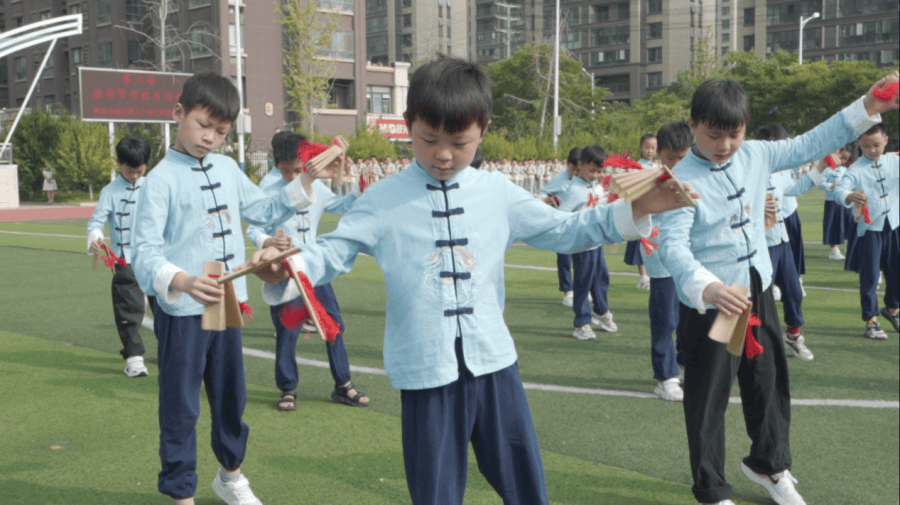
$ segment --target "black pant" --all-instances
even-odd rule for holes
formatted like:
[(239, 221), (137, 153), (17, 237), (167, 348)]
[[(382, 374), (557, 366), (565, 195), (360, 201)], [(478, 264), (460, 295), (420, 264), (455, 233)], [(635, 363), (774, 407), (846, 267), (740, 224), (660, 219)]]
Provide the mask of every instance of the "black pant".
[(726, 346), (709, 338), (708, 333), (719, 311), (711, 309), (702, 315), (694, 309), (681, 305), (683, 335), (682, 348), (685, 356), (684, 409), (692, 472), (694, 483), (692, 490), (699, 503), (713, 503), (732, 498), (734, 489), (727, 483), (724, 472), (725, 446), (724, 417), (734, 379), (738, 379), (746, 428), (752, 443), (750, 453), (743, 461), (756, 473), (771, 475), (791, 468), (791, 454), (789, 442), (790, 415), (790, 391), (788, 367), (778, 314), (771, 289), (762, 292), (759, 273), (751, 268), (750, 294), (754, 312), (763, 323), (753, 332), (764, 349), (763, 353), (753, 359), (728, 353)]
[(115, 268), (116, 272), (112, 280), (112, 298), (115, 321), (123, 348), (120, 353), (125, 359), (135, 356), (144, 356), (145, 350), (139, 331), (145, 314), (144, 294), (141, 290), (136, 279), (131, 265), (122, 266), (117, 264)]

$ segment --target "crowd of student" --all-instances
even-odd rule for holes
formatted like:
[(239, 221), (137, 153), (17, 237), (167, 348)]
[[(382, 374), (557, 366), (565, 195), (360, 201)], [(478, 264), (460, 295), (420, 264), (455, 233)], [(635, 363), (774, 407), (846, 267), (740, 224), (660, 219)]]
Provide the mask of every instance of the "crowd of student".
[[(683, 401), (694, 497), (701, 504), (732, 505), (733, 491), (724, 474), (724, 415), (732, 382), (738, 378), (751, 449), (740, 465), (745, 476), (764, 487), (779, 504), (804, 505), (790, 470), (790, 392), (786, 347), (801, 360), (813, 360), (802, 331), (802, 237), (793, 197), (817, 185), (828, 192), (824, 241), (841, 257), (839, 246), (848, 237), (847, 268), (858, 270), (866, 338), (886, 339), (877, 315), (887, 318), (899, 332), (898, 155), (883, 153), (887, 138), (879, 113), (898, 108), (898, 101), (874, 99), (872, 91), (805, 135), (791, 139), (775, 123), (757, 130), (754, 141), (742, 142), (750, 115), (749, 99), (735, 81), (709, 80), (695, 90), (689, 122), (675, 121), (641, 138), (640, 168), (673, 167), (676, 178), (661, 178), (644, 194), (627, 200), (609, 192), (603, 178), (632, 168), (596, 145), (573, 149), (564, 162), (484, 162), (478, 147), (491, 120), (491, 81), (476, 65), (452, 58), (441, 58), (420, 66), (411, 78), (406, 113), (415, 159), (355, 160), (342, 171), (341, 159), (316, 172), (303, 161), (311, 144), (301, 135), (283, 131), (272, 139), (276, 168), (256, 187), (229, 157), (216, 154), (239, 110), (237, 91), (227, 78), (209, 72), (188, 78), (173, 115), (179, 125), (176, 143), (148, 176), (144, 177), (150, 147), (128, 137), (116, 147), (121, 176), (104, 189), (88, 230), (88, 251), (122, 259), (114, 265), (113, 303), (129, 377), (147, 376), (137, 327), (143, 315), (143, 293), (154, 299), (154, 331), (158, 340), (160, 445), (159, 490), (181, 505), (192, 504), (196, 486), (196, 431), (201, 383), (205, 385), (211, 412), (213, 451), (221, 467), (211, 487), (229, 505), (260, 505), (241, 470), (250, 431), (242, 416), (246, 400), (240, 329), (207, 330), (200, 323), (205, 307), (222, 301), (226, 289), (204, 271), (204, 261), (221, 261), (229, 271), (258, 265), (297, 245), (302, 252), (258, 271), (275, 328), (278, 410), (297, 409), (295, 347), (299, 329), (286, 328), (277, 315), (301, 297), (288, 272), (303, 272), (340, 331), (328, 354), (335, 385), (333, 400), (353, 406), (368, 406), (368, 397), (351, 382), (340, 311), (329, 281), (351, 269), (359, 252), (372, 255), (384, 273), (387, 295), (384, 346), (384, 366), (393, 386), (401, 392), (402, 444), (409, 493), (414, 504), (462, 504), (470, 441), (483, 474), (506, 503), (547, 505), (548, 499), (540, 449), (518, 369), (514, 340), (504, 322), (503, 267), (506, 249), (516, 240), (557, 253), (563, 305), (572, 307), (575, 339), (595, 340), (594, 327), (609, 333), (618, 330), (608, 303), (609, 276), (602, 245), (630, 241), (625, 262), (642, 268), (639, 288), (650, 290), (648, 309), (655, 393), (667, 401)], [(752, 311), (746, 344), (736, 356), (708, 335), (718, 316), (734, 317)], [(316, 229), (323, 211), (343, 215), (335, 231), (317, 238)], [(241, 221), (249, 221), (248, 236), (260, 249), (246, 260)], [(849, 168), (844, 146), (859, 137), (860, 158)], [(243, 276), (230, 283), (238, 302), (248, 300)], [(883, 269), (887, 288), (880, 312), (874, 292)], [(782, 332), (773, 286), (780, 287), (786, 331)], [(111, 246), (104, 244), (103, 225), (109, 221)], [(872, 88), (898, 81), (896, 72)]]

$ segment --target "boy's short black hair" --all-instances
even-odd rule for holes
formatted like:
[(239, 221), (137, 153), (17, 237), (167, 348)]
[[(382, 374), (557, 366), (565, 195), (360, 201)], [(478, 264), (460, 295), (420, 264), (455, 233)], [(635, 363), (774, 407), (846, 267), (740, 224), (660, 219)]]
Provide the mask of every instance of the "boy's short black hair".
[(220, 120), (233, 122), (238, 116), (240, 109), (240, 102), (237, 88), (229, 79), (215, 72), (206, 72), (193, 75), (185, 81), (179, 101), (187, 114), (197, 106), (208, 108), (211, 116)]
[(652, 138), (656, 138), (657, 137), (655, 134), (651, 133), (645, 133), (645, 134), (641, 136), (640, 142), (639, 145), (642, 146), (645, 140)]
[(275, 133), (272, 137), (271, 142), (271, 146), (273, 153), (276, 147), (281, 141), (285, 137), (294, 133), (293, 131), (287, 130), (283, 130)]
[(608, 155), (606, 151), (600, 146), (593, 144), (583, 148), (579, 161), (586, 163), (595, 163), (598, 165), (602, 165)]
[(879, 132), (887, 136), (886, 124), (881, 122), (871, 127), (861, 135), (871, 135)]
[(703, 82), (695, 91), (692, 98), (690, 118), (697, 124), (706, 123), (708, 127), (715, 129), (733, 130), (750, 121), (751, 117), (751, 111), (749, 99), (740, 84), (735, 81), (719, 79), (714, 79)]
[(281, 163), (291, 163), (297, 159), (297, 149), (300, 142), (307, 139), (304, 135), (291, 132), (283, 136), (273, 137), (273, 156), (276, 166)]
[(567, 163), (576, 164), (580, 161), (582, 150), (582, 148), (574, 147), (570, 151), (566, 160)]
[(117, 162), (133, 168), (137, 168), (148, 163), (151, 153), (151, 149), (148, 143), (143, 139), (138, 137), (131, 136), (121, 139), (116, 146), (116, 152)]
[(407, 107), (403, 117), (411, 125), (414, 121), (421, 120), (434, 129), (443, 128), (448, 134), (455, 134), (465, 130), (476, 122), (484, 132), (491, 118), (493, 100), (491, 79), (478, 65), (461, 59), (439, 55), (437, 59), (431, 61), (418, 68), (411, 77), (407, 97)]
[(479, 169), (484, 160), (484, 153), (479, 146), (476, 150), (474, 157), (470, 165), (471, 166), (476, 169)]
[(789, 135), (780, 121), (759, 126), (756, 131), (754, 136), (755, 140), (771, 141), (775, 141), (787, 139)]
[(662, 126), (657, 133), (658, 151), (664, 149), (668, 149), (679, 152), (690, 148), (693, 144), (693, 136), (688, 123), (684, 121), (673, 121)]

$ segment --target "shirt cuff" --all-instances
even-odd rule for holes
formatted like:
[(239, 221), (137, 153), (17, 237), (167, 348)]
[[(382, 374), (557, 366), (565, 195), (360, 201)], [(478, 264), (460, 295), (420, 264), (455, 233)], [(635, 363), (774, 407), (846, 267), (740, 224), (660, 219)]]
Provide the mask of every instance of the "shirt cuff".
[(272, 237), (266, 234), (261, 234), (257, 239), (256, 241), (256, 245), (258, 249), (263, 249), (265, 241), (271, 238), (273, 238)]
[(719, 278), (707, 269), (700, 269), (691, 275), (683, 287), (683, 292), (690, 301), (694, 308), (701, 314), (705, 314), (709, 304), (703, 299), (703, 293), (707, 286), (716, 282), (722, 282)]
[(825, 178), (823, 174), (817, 170), (809, 170), (806, 175), (808, 175), (812, 181), (814, 186), (818, 186), (824, 182)]
[(292, 182), (284, 187), (283, 190), (287, 197), (289, 206), (297, 210), (301, 210), (316, 202), (316, 197), (314, 191), (311, 195), (307, 193), (303, 185), (300, 177), (296, 177)]
[(867, 113), (864, 104), (864, 97), (861, 97), (843, 109), (849, 121), (855, 130), (860, 134), (862, 134), (869, 129), (882, 121), (881, 115), (877, 114), (870, 116)]
[(837, 197), (837, 201), (845, 207), (850, 209), (854, 205), (853, 202), (847, 201), (847, 197), (850, 195), (851, 191), (841, 190), (837, 190), (835, 193)]
[(88, 233), (87, 240), (87, 253), (91, 255), (91, 244), (97, 241), (98, 239), (102, 241), (104, 238), (102, 231), (96, 230), (92, 230)]
[[(290, 302), (300, 296), (299, 288), (293, 280), (290, 278), (286, 280), (274, 283), (263, 283), (262, 290), (262, 295), (263, 299), (268, 305), (273, 306), (279, 305)], [(303, 259), (297, 255), (286, 258), (295, 272), (305, 272), (305, 263)]]
[(649, 214), (644, 216), (636, 221), (633, 218), (632, 203), (624, 200), (619, 200), (610, 205), (613, 214), (616, 231), (626, 240), (635, 240), (648, 237), (652, 231), (652, 220)]
[(184, 272), (184, 270), (171, 263), (167, 263), (159, 270), (153, 282), (153, 286), (156, 296), (160, 297), (166, 303), (170, 305), (177, 303), (181, 296), (181, 292), (171, 288), (172, 281), (175, 275), (180, 272)]

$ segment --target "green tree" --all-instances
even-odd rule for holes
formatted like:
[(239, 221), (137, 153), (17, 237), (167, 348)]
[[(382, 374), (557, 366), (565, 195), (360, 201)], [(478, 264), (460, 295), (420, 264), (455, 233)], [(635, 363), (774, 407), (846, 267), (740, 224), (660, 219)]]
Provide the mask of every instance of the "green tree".
[(288, 99), (286, 106), (314, 130), (312, 109), (324, 105), (335, 68), (334, 64), (327, 60), (318, 58), (323, 51), (331, 47), (333, 34), (338, 28), (336, 13), (319, 12), (316, 0), (282, 0), (281, 5), (274, 10), (279, 16), (285, 40), (282, 49), (284, 69), (282, 77)]
[[(386, 157), (397, 158), (397, 151), (394, 143), (387, 139), (377, 128), (359, 127), (354, 137), (348, 139), (349, 145), (347, 152), (347, 156), (352, 159), (376, 157), (380, 160)], [(330, 138), (326, 141), (320, 140), (320, 142), (330, 144)]]
[(81, 121), (65, 114), (60, 120), (61, 125), (57, 147), (50, 156), (57, 173), (56, 177), (60, 187), (72, 190), (88, 190), (92, 192), (94, 188), (100, 188), (109, 183), (109, 174), (116, 169), (110, 149), (108, 130), (104, 124)]
[[(42, 190), (43, 179), (42, 170), (52, 163), (51, 154), (56, 150), (62, 126), (60, 120), (55, 116), (38, 107), (28, 114), (23, 114), (11, 139), (13, 146), (13, 163), (18, 166), (19, 192), (23, 200), (29, 199), (34, 193)], [(3, 136), (4, 140), (8, 131), (4, 128)]]
[(165, 155), (168, 148), (164, 143), (162, 133), (162, 125), (151, 123), (140, 123), (136, 124), (121, 124), (115, 128), (114, 137), (116, 144), (124, 138), (130, 136), (141, 138), (147, 142), (151, 148), (151, 152), (147, 167), (147, 173), (158, 164)]

